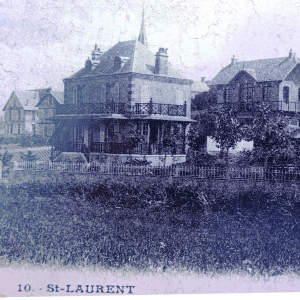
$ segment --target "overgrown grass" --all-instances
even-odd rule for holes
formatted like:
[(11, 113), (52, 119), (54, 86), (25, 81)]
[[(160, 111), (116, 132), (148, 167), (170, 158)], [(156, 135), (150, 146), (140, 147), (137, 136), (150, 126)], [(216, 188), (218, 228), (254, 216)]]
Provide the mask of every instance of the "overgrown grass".
[(279, 275), (285, 272), (300, 272), (300, 189), (298, 185), (289, 184), (279, 185), (272, 183), (253, 184), (240, 182), (202, 181), (192, 180), (188, 182), (155, 178), (103, 177), (95, 181), (81, 182), (74, 180), (57, 183), (37, 183), (18, 185), (0, 188), (1, 217), (0, 230), (0, 255), (6, 264), (11, 262), (71, 266), (101, 266), (113, 268), (129, 267), (144, 270), (156, 268), (166, 269), (184, 269), (204, 273), (225, 273), (229, 272), (268, 275)]

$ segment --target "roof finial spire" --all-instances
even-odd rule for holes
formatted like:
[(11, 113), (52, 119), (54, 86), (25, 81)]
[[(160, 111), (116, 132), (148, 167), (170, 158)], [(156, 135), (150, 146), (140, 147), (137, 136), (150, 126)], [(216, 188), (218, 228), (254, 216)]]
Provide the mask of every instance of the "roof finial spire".
[(147, 39), (146, 34), (146, 32), (144, 24), (144, 1), (143, 3), (142, 20), (140, 31), (138, 39), (138, 41), (144, 45), (144, 46), (148, 47)]

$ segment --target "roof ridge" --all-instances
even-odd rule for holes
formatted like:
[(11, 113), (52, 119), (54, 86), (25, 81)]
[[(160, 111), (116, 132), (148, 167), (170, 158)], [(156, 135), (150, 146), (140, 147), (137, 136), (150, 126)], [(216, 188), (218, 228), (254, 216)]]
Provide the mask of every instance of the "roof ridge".
[(237, 65), (238, 64), (242, 63), (247, 62), (261, 61), (268, 60), (282, 59), (286, 59), (289, 57), (276, 57), (274, 58), (269, 58), (259, 59), (249, 60), (237, 61)]

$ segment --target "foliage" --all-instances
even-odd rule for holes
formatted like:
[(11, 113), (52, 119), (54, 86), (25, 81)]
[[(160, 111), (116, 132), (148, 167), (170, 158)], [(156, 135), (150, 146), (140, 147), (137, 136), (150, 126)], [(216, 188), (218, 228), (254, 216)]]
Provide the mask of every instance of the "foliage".
[(33, 152), (29, 150), (26, 154), (22, 152), (20, 156), (22, 157), (20, 158), (24, 161), (27, 161), (32, 162), (37, 160), (37, 156), (36, 155), (32, 153)]
[(217, 160), (215, 156), (208, 154), (204, 152), (189, 150), (187, 154), (186, 162), (190, 165), (196, 166), (207, 167), (215, 165), (215, 164)]
[(19, 138), (19, 142), (22, 147), (26, 147), (41, 146), (47, 145), (47, 140), (42, 137), (43, 136), (36, 135), (34, 136), (20, 136)]
[(7, 166), (9, 166), (10, 163), (12, 158), (13, 158), (13, 154), (12, 154), (7, 151), (5, 151), (4, 154), (0, 155), (0, 160), (1, 158), (4, 167)]
[(213, 135), (216, 129), (216, 115), (208, 113), (209, 112), (204, 112), (198, 114), (195, 119), (198, 122), (191, 124), (190, 129), (187, 136), (188, 142), (189, 147), (194, 151), (200, 151), (205, 147), (206, 143), (207, 136), (209, 136)]
[(233, 113), (232, 110), (227, 110), (223, 109), (219, 111), (218, 110), (215, 127), (215, 131), (213, 132), (212, 137), (216, 142), (222, 153), (226, 152), (228, 157), (229, 148), (235, 148), (237, 143), (243, 139), (243, 131), (244, 133), (243, 127)]
[(42, 136), (37, 135), (35, 136), (25, 136), (5, 137), (0, 137), (0, 144), (2, 145), (17, 144), (23, 147), (42, 146), (47, 145), (47, 140), (42, 137)]
[(217, 96), (214, 90), (210, 89), (209, 91), (203, 92), (196, 95), (194, 99), (192, 99), (192, 103), (191, 104), (192, 111), (198, 110), (202, 110), (209, 109), (211, 106), (212, 105), (217, 103)]
[(250, 135), (254, 142), (254, 147), (252, 155), (259, 161), (263, 161), (265, 166), (267, 165), (268, 159), (271, 159), (272, 163), (275, 164), (292, 162), (296, 155), (296, 150), (295, 145), (288, 133), (287, 128), (287, 124), (284, 118), (280, 113), (276, 115), (270, 111), (266, 106), (260, 105), (255, 111), (253, 122)]
[(178, 140), (182, 139), (182, 134), (180, 133), (178, 124), (170, 122), (163, 125), (163, 129), (164, 133), (162, 143), (163, 150), (166, 156), (167, 153), (176, 154), (176, 140)]
[(246, 183), (206, 182), (199, 184), (199, 180), (169, 182), (154, 178), (142, 179), (123, 177), (102, 177), (94, 181), (78, 182), (79, 181), (9, 186), (0, 186), (0, 208), (2, 227), (0, 243), (2, 262), (40, 265), (44, 267), (54, 265), (60, 266), (122, 268), (135, 268), (140, 271), (185, 270), (213, 274), (235, 273), (251, 275), (270, 276), (282, 275), (286, 272), (298, 274), (300, 269), (299, 252), (300, 243), (299, 232), (300, 191), (297, 185), (263, 183), (259, 185)]

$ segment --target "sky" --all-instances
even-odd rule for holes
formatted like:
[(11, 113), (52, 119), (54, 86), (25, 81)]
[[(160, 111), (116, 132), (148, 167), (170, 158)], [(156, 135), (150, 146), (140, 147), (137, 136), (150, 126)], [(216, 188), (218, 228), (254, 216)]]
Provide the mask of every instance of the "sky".
[[(0, 0), (0, 109), (1, 111), (13, 90), (26, 90), (49, 87), (58, 91), (63, 91), (63, 78), (67, 78), (83, 67), (96, 43), (104, 52), (119, 41), (131, 40), (138, 37), (142, 13), (142, 1), (130, 0)], [(174, 0), (170, 1), (148, 0), (144, 2), (145, 10), (145, 25), (150, 50), (155, 53), (160, 46), (168, 48), (170, 63), (189, 79), (200, 80), (202, 76), (211, 79), (224, 67), (229, 64), (233, 55), (241, 61), (255, 59), (287, 56), (290, 48), (300, 56), (300, 0)]]

